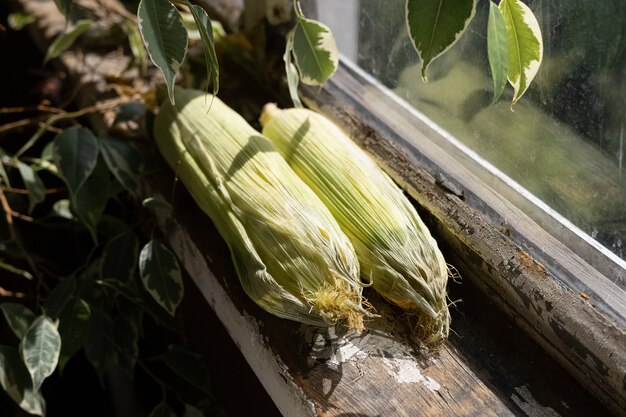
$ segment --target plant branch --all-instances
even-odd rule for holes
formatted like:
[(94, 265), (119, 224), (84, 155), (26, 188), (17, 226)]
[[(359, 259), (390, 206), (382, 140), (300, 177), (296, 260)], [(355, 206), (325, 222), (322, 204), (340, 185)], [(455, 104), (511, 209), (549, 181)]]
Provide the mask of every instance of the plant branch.
[(15, 229), (13, 221), (13, 217), (21, 218), (25, 217), (32, 221), (32, 218), (27, 217), (13, 211), (10, 206), (2, 189), (0, 187), (0, 203), (5, 212), (5, 217), (11, 238), (15, 243), (17, 247), (24, 257), (33, 274), (37, 280), (37, 306), (39, 303), (39, 290), (42, 285), (44, 285), (42, 275), (33, 259), (23, 245), (22, 241)]
[(98, 102), (92, 106), (86, 107), (77, 111), (60, 113), (54, 115), (49, 118), (15, 155), (16, 159), (29, 149), (42, 137), (45, 132), (57, 122), (61, 120), (68, 119), (77, 118), (90, 113), (107, 111), (112, 109), (127, 101), (127, 98), (120, 97), (116, 98)]

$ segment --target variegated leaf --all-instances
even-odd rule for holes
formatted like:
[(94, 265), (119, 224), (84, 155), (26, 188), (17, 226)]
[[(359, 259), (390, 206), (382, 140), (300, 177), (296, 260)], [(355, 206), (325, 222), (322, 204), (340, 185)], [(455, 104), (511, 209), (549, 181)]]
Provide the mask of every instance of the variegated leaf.
[(176, 309), (182, 300), (184, 291), (181, 271), (177, 260), (173, 253), (159, 241), (153, 239), (145, 245), (141, 251), (139, 259), (140, 275), (145, 288), (159, 305), (160, 305), (174, 317)]
[(45, 315), (42, 315), (35, 319), (27, 331), (20, 345), (20, 352), (26, 366), (31, 376), (34, 391), (38, 391), (44, 380), (53, 373), (58, 363), (61, 347), (61, 338), (57, 329), (58, 325)]
[(299, 71), (301, 81), (306, 84), (311, 85), (322, 85), (336, 70), (338, 66), (338, 54), (336, 42), (329, 28), (325, 25), (314, 20), (308, 19), (299, 14), (297, 18), (296, 26), (293, 30), (293, 55), (295, 59), (295, 63)]
[(465, 31), (475, 14), (477, 0), (407, 0), (406, 7), (406, 20), (411, 40), (422, 61), (421, 75), (423, 80), (426, 81), (426, 70), (430, 63), (455, 44)]
[(543, 52), (543, 42), (540, 28), (536, 18), (530, 8), (520, 0), (502, 0), (499, 7), (502, 12), (507, 30), (508, 52), (509, 58), (508, 79), (514, 90), (513, 105), (519, 100), (527, 90), (538, 71), (542, 60)]
[(506, 85), (508, 70), (508, 47), (506, 26), (501, 12), (498, 6), (494, 3), (490, 1), (490, 7), (488, 25), (488, 56), (492, 74), (493, 84), (493, 99), (496, 100), (500, 97)]

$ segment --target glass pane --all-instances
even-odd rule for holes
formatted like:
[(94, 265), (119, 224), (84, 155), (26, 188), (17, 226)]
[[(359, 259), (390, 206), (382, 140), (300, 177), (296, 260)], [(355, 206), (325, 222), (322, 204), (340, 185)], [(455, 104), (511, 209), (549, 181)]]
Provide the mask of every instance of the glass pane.
[(492, 104), (492, 84), (487, 57), (486, 31), (489, 2), (480, 1), (476, 15), (467, 32), (458, 43), (429, 67), (427, 84), (419, 76), (420, 62), (409, 40), (404, 19), (405, 0), (360, 0), (341, 4), (352, 4), (353, 15), (328, 13), (333, 1), (318, 1), (319, 18), (336, 32), (357, 31), (356, 46), (339, 44), (339, 49), (389, 88), (616, 254), (626, 260), (626, 179), (624, 155), (624, 127), (626, 120), (626, 1), (618, 0), (593, 1), (587, 0), (526, 0), (538, 18), (544, 37), (544, 62), (531, 88), (511, 111), (512, 90), (508, 88), (499, 102)]

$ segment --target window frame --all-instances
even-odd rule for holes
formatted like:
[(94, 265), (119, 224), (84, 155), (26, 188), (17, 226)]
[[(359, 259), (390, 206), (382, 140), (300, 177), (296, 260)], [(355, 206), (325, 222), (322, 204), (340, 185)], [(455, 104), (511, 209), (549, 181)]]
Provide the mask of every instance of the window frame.
[[(449, 262), (461, 269), (527, 333), (580, 382), (613, 410), (626, 410), (626, 305), (623, 290), (605, 274), (619, 272), (615, 279), (623, 279), (623, 261), (594, 241), (523, 188), (387, 89), (345, 57), (341, 57), (338, 72), (321, 88), (301, 87), (300, 91), (306, 105), (326, 115), (345, 129), (421, 207), (420, 213), (447, 252)], [(593, 268), (589, 262), (600, 262), (601, 268)], [(560, 239), (566, 239), (571, 245), (565, 245)]]

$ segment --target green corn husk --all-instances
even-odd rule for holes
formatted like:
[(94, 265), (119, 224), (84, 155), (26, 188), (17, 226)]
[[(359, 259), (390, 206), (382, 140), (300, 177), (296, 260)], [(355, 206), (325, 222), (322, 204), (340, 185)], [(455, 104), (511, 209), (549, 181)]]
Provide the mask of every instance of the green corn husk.
[(364, 279), (371, 280), (375, 290), (384, 297), (407, 311), (413, 319), (413, 338), (424, 344), (432, 346), (444, 341), (448, 337), (450, 320), (446, 292), (448, 268), (437, 244), (413, 207), (401, 190), (376, 163), (334, 124), (321, 115), (306, 109), (281, 110), (269, 103), (260, 118), (264, 135), (269, 138), (294, 170), (328, 207), (355, 246)]
[(328, 326), (344, 320), (352, 328), (362, 329), (363, 315), (367, 313), (362, 306), (362, 285), (359, 279), (359, 265), (352, 245), (326, 207), (289, 167), (268, 139), (252, 128), (243, 118), (217, 98), (199, 91), (177, 88), (175, 92), (176, 106), (164, 101), (154, 125), (156, 142), (162, 154), (203, 211), (209, 215), (229, 247), (238, 276), (245, 291), (260, 307), (277, 316), (313, 325)]

